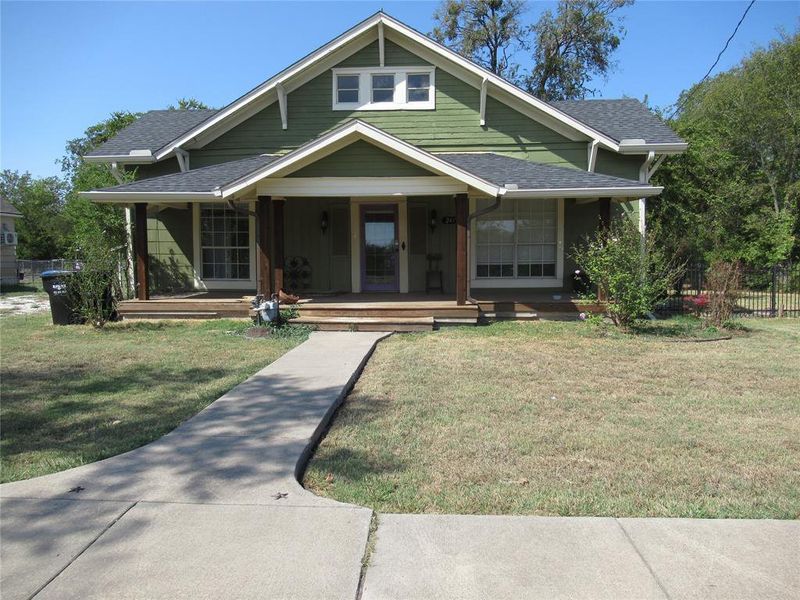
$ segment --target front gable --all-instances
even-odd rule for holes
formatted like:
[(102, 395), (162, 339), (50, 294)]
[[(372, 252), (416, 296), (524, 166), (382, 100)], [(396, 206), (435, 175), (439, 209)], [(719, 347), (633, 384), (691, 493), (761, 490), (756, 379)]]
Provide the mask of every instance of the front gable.
[(417, 177), (434, 175), (436, 174), (363, 140), (357, 140), (349, 145), (287, 175), (287, 177)]
[[(586, 168), (586, 141), (574, 141), (490, 96), (486, 97), (485, 126), (480, 125), (481, 91), (441, 68), (435, 67), (435, 110), (358, 110), (350, 111), (332, 110), (333, 70), (329, 69), (290, 93), (287, 98), (287, 129), (283, 130), (279, 104), (273, 103), (200, 149), (192, 150), (192, 164), (199, 166), (258, 153), (285, 153), (353, 119), (358, 119), (371, 124), (410, 143), (432, 152), (489, 151), (507, 154), (540, 162)], [(431, 66), (430, 62), (387, 39), (384, 45), (384, 64), (388, 67)], [(375, 41), (338, 63), (334, 68), (371, 67), (379, 65), (379, 44)]]

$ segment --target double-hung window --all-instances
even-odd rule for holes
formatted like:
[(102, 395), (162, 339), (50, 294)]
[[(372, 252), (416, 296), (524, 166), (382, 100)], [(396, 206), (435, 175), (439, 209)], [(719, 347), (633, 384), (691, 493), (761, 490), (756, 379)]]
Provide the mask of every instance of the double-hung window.
[(358, 74), (352, 75), (339, 75), (336, 77), (337, 93), (337, 103), (344, 104), (358, 104), (359, 100), (359, 96), (360, 78)]
[(250, 236), (248, 215), (234, 211), (224, 205), (210, 204), (202, 204), (200, 211), (202, 278), (207, 279), (250, 279)]
[(346, 67), (333, 69), (333, 110), (351, 111), (358, 110), (428, 110), (435, 109), (435, 68), (431, 66), (403, 67)]
[[(499, 208), (476, 219), (476, 279), (538, 279), (555, 278), (557, 274), (558, 212), (558, 201), (554, 199), (533, 200), (503, 199)], [(491, 205), (491, 200), (481, 200), (478, 204), (478, 209)]]

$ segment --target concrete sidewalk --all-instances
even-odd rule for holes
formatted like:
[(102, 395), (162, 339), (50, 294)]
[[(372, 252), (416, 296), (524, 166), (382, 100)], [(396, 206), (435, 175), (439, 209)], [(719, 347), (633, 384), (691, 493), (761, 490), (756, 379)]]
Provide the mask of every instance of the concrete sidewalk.
[(355, 598), (372, 511), (319, 498), (300, 487), (296, 478), (314, 444), (383, 333), (313, 333), (310, 339), (263, 369), (165, 437), (126, 454), (56, 474), (0, 486), (0, 588), (3, 600), (35, 598)]
[(166, 436), (132, 452), (61, 473), (0, 486), (0, 588), (3, 600), (30, 598), (216, 599), (233, 598), (361, 599), (580, 598), (646, 599), (653, 598), (743, 599), (800, 598), (800, 521), (578, 518), (435, 515), (377, 515), (377, 528), (370, 534), (371, 510), (316, 497), (297, 483), (308, 454), (383, 333), (317, 333)]

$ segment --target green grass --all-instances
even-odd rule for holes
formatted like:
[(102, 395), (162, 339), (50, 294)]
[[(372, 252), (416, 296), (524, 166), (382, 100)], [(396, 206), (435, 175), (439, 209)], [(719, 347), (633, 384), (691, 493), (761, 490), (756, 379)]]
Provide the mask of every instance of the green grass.
[(306, 331), (283, 337), (249, 340), (240, 335), (248, 323), (240, 321), (174, 322), (136, 322), (112, 324), (99, 331), (87, 326), (53, 327), (48, 312), (41, 315), (4, 317), (0, 323), (2, 339), (2, 360), (0, 366), (0, 480), (8, 482), (62, 470), (125, 452), (162, 436), (240, 382), (305, 339)]
[(502, 323), (480, 328), (455, 328), (430, 334), (396, 335), (381, 343), (312, 459), (304, 483), (317, 494), (371, 507), (380, 512), (765, 518), (800, 518), (800, 320), (754, 320), (729, 340), (692, 342), (697, 324), (685, 319), (648, 325), (642, 334), (621, 333), (583, 323)]

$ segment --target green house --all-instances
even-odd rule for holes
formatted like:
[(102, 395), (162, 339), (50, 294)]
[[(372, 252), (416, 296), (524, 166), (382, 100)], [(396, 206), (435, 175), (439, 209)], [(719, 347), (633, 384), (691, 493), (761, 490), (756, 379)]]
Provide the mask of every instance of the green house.
[(462, 305), (481, 294), (571, 293), (573, 285), (569, 248), (580, 238), (615, 217), (634, 219), (644, 233), (646, 200), (662, 192), (648, 181), (664, 156), (684, 151), (687, 144), (639, 102), (633, 99), (544, 102), (380, 11), (219, 110), (151, 111), (84, 158), (88, 161), (109, 164), (113, 172), (136, 169), (135, 182), (84, 193), (91, 200), (125, 206), (135, 230), (138, 298), (145, 301), (153, 293), (224, 290), (241, 295), (285, 290), (299, 295), (332, 294), (407, 294), (436, 293)]

